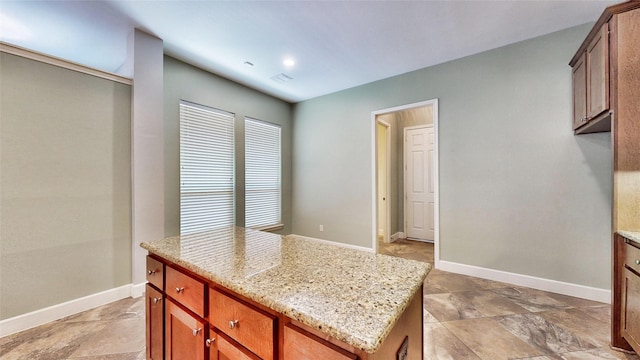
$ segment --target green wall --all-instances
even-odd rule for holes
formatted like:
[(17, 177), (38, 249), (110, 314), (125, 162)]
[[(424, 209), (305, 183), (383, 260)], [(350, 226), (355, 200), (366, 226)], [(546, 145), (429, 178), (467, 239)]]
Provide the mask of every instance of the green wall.
[[(367, 247), (372, 247), (372, 128), (371, 111), (438, 98), (439, 104), (440, 260), (606, 289), (610, 288), (611, 148), (610, 133), (574, 136), (571, 130), (571, 69), (566, 65), (592, 26), (588, 24), (468, 57), (302, 102), (294, 105), (293, 162), (293, 233)], [(324, 224), (324, 232), (319, 232), (318, 224)]]
[(0, 220), (0, 319), (5, 319), (131, 283), (131, 104), (131, 86), (122, 84), (5, 53), (0, 53)]
[(280, 125), (282, 133), (282, 220), (285, 227), (278, 233), (289, 234), (291, 229), (291, 180), (292, 176), (291, 157), (291, 142), (292, 132), (290, 104), (182, 62), (171, 57), (165, 56), (164, 63), (164, 125), (165, 147), (164, 151), (165, 161), (165, 236), (179, 235), (179, 203), (179, 103), (181, 99), (234, 113), (236, 121), (236, 131), (235, 135), (236, 145), (236, 226), (244, 226), (244, 117), (246, 116)]

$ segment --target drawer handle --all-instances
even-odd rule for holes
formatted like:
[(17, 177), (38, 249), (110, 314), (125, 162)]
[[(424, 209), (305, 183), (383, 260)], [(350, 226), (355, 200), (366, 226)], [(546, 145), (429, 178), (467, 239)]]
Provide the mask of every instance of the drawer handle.
[(212, 339), (206, 339), (205, 344), (208, 347), (210, 347), (215, 340), (217, 339), (214, 338), (210, 338)]
[(155, 298), (154, 296), (153, 301), (153, 303), (156, 304), (162, 300), (162, 298)]
[(158, 270), (148, 270), (148, 275), (152, 275), (158, 272), (156, 271)]
[(640, 265), (640, 259), (636, 259), (638, 260), (635, 260), (635, 264), (638, 265)]
[(236, 328), (238, 326), (239, 322), (238, 320), (231, 320), (233, 321), (229, 321), (229, 328), (232, 329)]
[(184, 292), (184, 287), (180, 287), (178, 288), (177, 286), (176, 291), (178, 293)]
[(200, 328), (196, 328), (198, 329), (192, 329), (192, 332), (193, 336), (197, 336), (201, 331), (202, 329)]

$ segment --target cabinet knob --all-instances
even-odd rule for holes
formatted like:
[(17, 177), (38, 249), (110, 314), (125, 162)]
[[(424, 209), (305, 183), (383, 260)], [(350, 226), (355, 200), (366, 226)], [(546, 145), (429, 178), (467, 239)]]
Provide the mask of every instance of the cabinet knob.
[(153, 303), (156, 304), (162, 300), (162, 298), (155, 298), (154, 296), (153, 301)]
[(184, 287), (178, 287), (180, 288), (176, 288), (176, 292), (179, 293), (184, 292)]
[(201, 331), (202, 329), (200, 328), (196, 328), (198, 329), (192, 329), (192, 332), (193, 336), (197, 336)]
[(149, 270), (147, 271), (148, 275), (152, 275), (158, 272), (156, 271), (158, 270)]
[(233, 329), (237, 327), (239, 322), (238, 320), (231, 320), (233, 321), (229, 321), (229, 325), (230, 329)]
[(215, 340), (215, 338), (210, 338), (212, 339), (206, 339), (205, 344), (208, 347), (210, 347)]
[(636, 259), (638, 260), (635, 260), (635, 264), (638, 265), (640, 265), (640, 259)]

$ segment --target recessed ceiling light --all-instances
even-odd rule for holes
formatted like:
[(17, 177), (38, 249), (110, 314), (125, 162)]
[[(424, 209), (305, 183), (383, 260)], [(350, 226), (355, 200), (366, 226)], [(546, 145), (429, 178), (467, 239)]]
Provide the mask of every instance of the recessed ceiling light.
[(287, 67), (291, 67), (295, 65), (295, 60), (291, 58), (285, 58), (283, 62), (283, 64)]

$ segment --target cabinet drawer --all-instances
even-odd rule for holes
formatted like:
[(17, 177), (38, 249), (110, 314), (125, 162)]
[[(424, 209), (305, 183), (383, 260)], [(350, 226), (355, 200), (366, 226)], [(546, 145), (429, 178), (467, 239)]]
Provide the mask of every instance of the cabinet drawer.
[(205, 285), (204, 283), (169, 266), (166, 266), (166, 294), (201, 317), (204, 317), (204, 293)]
[(624, 243), (625, 265), (629, 268), (635, 271), (635, 272), (640, 273), (640, 249), (628, 243)]
[(149, 283), (153, 285), (160, 290), (164, 290), (164, 284), (163, 280), (164, 270), (164, 264), (157, 260), (147, 255), (147, 273), (146, 278)]
[(357, 355), (350, 353), (331, 344), (303, 330), (289, 325), (285, 325), (284, 332), (283, 360), (295, 360), (299, 359), (312, 360), (353, 360), (358, 358)]
[(214, 289), (210, 289), (209, 296), (210, 321), (212, 325), (232, 338), (263, 359), (270, 360), (274, 359), (274, 316), (262, 312), (256, 309)]

